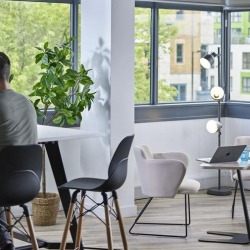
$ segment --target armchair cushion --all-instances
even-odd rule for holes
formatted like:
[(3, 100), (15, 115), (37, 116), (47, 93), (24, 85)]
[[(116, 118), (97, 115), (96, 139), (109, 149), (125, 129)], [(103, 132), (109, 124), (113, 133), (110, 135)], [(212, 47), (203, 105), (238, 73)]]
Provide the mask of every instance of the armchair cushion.
[(200, 183), (197, 181), (190, 179), (184, 179), (181, 184), (178, 190), (178, 194), (194, 194), (198, 192), (200, 187)]

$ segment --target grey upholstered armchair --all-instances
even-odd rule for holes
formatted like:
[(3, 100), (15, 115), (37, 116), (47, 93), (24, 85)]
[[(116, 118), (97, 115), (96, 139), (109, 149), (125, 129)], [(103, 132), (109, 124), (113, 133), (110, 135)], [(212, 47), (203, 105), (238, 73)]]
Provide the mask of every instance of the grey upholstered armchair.
[[(136, 235), (162, 236), (171, 237), (187, 237), (187, 227), (190, 223), (190, 199), (189, 195), (197, 193), (200, 187), (200, 183), (194, 180), (190, 179), (184, 179), (189, 162), (188, 157), (186, 154), (179, 152), (157, 153), (152, 154), (146, 145), (142, 145), (140, 146), (136, 146), (134, 150), (140, 179), (141, 183), (142, 193), (147, 196), (150, 197), (147, 203), (138, 216), (135, 221), (130, 230), (130, 233)], [(174, 198), (176, 194), (185, 194), (185, 224), (163, 224), (166, 225), (185, 225), (185, 235), (181, 236), (171, 235), (164, 235), (146, 234), (132, 233), (133, 227), (137, 224), (149, 224), (154, 225), (156, 223), (139, 223), (138, 221), (141, 216), (154, 197), (158, 197), (167, 198)], [(187, 211), (189, 214), (189, 222), (187, 222)], [(187, 197), (188, 199), (188, 212), (187, 209)], [(161, 223), (157, 223), (158, 226)]]

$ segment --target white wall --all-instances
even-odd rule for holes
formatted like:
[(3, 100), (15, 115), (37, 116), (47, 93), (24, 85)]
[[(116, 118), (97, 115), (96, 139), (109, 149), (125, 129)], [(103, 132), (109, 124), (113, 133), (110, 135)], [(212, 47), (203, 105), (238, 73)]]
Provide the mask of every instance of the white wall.
[[(134, 133), (134, 7), (135, 3), (134, 0), (82, 0), (82, 26), (81, 58), (82, 62), (88, 69), (92, 69), (91, 76), (94, 82), (93, 91), (97, 92), (95, 96), (94, 104), (90, 111), (83, 113), (83, 121), (80, 126), (86, 130), (93, 130), (106, 133), (106, 137), (88, 142), (83, 141), (81, 147), (81, 165), (85, 176), (89, 176), (106, 179), (110, 160), (121, 140), (125, 137)], [(136, 207), (134, 204), (134, 171), (129, 166), (127, 179), (125, 183), (118, 193), (121, 209), (124, 216), (131, 216), (136, 214)], [(100, 194), (92, 194), (94, 199), (99, 201), (102, 199)]]

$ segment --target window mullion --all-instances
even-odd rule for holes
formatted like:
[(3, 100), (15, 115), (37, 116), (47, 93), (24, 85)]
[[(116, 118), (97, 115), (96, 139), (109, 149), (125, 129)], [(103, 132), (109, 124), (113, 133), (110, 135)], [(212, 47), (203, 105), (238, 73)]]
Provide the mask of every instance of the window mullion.
[(159, 17), (159, 13), (158, 8), (154, 6), (152, 9), (152, 23), (151, 42), (151, 66), (150, 64), (151, 70), (151, 104), (156, 105), (158, 102), (158, 29)]

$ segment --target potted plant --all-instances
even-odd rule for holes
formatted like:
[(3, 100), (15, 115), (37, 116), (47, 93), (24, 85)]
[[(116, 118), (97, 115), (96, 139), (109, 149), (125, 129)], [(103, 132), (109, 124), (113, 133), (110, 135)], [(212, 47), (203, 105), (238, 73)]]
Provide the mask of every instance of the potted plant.
[[(51, 49), (47, 41), (42, 48), (36, 47), (39, 51), (35, 58), (36, 64), (40, 63), (41, 72), (39, 73), (40, 79), (33, 87), (33, 92), (29, 95), (33, 100), (32, 102), (36, 110), (38, 116), (42, 118), (42, 125), (50, 125), (52, 122), (61, 126), (65, 124), (73, 125), (76, 123), (77, 119), (82, 120), (82, 113), (84, 109), (90, 110), (95, 94), (90, 92), (90, 86), (94, 83), (88, 75), (89, 70), (85, 70), (83, 65), (80, 66), (80, 70), (78, 71), (72, 69), (73, 64), (72, 63), (73, 52), (71, 48), (71, 43), (74, 38), (70, 38), (69, 40)], [(42, 145), (43, 153), (42, 184), (42, 191), (32, 203), (33, 219), (35, 225), (53, 225), (56, 223), (56, 219), (60, 202), (58, 194), (50, 193), (46, 191), (45, 151), (45, 145)], [(50, 115), (48, 118), (48, 109)], [(54, 108), (51, 110), (48, 108)]]

